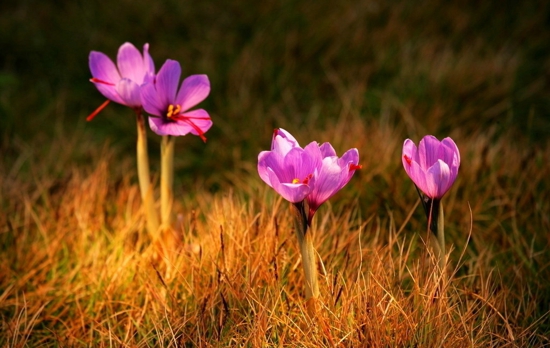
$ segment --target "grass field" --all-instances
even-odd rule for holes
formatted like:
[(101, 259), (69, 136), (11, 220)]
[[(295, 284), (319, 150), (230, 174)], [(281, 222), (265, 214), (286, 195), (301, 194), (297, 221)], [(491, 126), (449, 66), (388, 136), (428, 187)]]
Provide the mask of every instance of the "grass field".
[[(161, 2), (138, 4), (130, 1), (53, 3), (25, 0), (0, 6), (0, 346), (13, 347), (127, 346), (131, 347), (264, 346), (313, 347), (550, 347), (550, 8), (548, 4), (506, 2), (501, 4), (429, 0), (419, 7), (414, 1), (307, 1)], [(180, 138), (176, 142), (174, 228), (155, 241), (146, 232), (135, 168), (135, 118), (131, 110), (112, 103), (90, 123), (84, 118), (104, 101), (89, 80), (88, 55), (92, 49), (113, 56), (125, 40), (140, 47), (147, 41), (158, 69), (166, 58), (180, 60), (184, 75), (204, 73), (211, 79), (212, 92), (201, 106), (210, 112), (214, 123), (206, 144), (193, 135)], [(318, 210), (313, 222), (314, 244), (319, 256), (321, 299), (317, 317), (307, 316), (304, 299), (304, 279), (290, 205), (260, 180), (256, 169), (258, 152), (269, 148), (274, 127), (288, 129), (301, 143), (330, 141), (339, 154), (352, 147), (359, 148), (361, 168), (346, 187)], [(441, 298), (436, 262), (427, 243), (429, 233), (416, 191), (401, 164), (402, 143), (407, 137), (417, 142), (426, 134), (455, 139), (463, 158), (457, 181), (443, 200), (449, 261), (447, 290)], [(160, 138), (149, 131), (151, 171), (158, 187)]]

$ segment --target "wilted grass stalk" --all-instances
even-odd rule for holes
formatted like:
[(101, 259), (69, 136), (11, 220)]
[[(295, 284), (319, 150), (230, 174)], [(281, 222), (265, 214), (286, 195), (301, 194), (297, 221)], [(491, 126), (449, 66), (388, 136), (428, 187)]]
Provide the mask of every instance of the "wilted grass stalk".
[(173, 166), (174, 158), (174, 149), (175, 137), (169, 136), (162, 136), (161, 147), (161, 225), (164, 229), (170, 226), (173, 197), (173, 180), (174, 170)]
[(155, 236), (157, 232), (159, 224), (158, 220), (158, 216), (154, 206), (153, 188), (150, 182), (150, 177), (148, 156), (147, 147), (147, 139), (144, 119), (140, 111), (136, 111), (137, 123), (137, 156), (138, 178), (143, 205), (145, 211), (147, 228), (151, 236)]

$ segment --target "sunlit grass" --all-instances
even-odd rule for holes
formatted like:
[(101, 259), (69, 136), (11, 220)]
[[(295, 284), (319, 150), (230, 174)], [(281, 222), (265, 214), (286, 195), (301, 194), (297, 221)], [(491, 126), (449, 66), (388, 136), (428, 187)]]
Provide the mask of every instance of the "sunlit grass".
[[(2, 6), (0, 13), (0, 292), (0, 345), (9, 347), (40, 346), (304, 346), (391, 347), (550, 346), (550, 173), (548, 57), (550, 37), (547, 18), (549, 4), (511, 3), (503, 5), (428, 0), (423, 7), (409, 1), (257, 2), (242, 0), (229, 3), (165, 1), (148, 4), (20, 1)], [(148, 41), (158, 68), (167, 57), (181, 62), (184, 75), (206, 73), (212, 83), (212, 93), (203, 105), (214, 121), (206, 143), (188, 136), (175, 140), (174, 229), (155, 241), (146, 231), (135, 168), (135, 120), (122, 106), (111, 105), (89, 124), (83, 120), (103, 99), (88, 81), (87, 57), (90, 50), (113, 52), (126, 40), (139, 46)], [(303, 272), (292, 219), (292, 207), (259, 179), (256, 168), (258, 152), (268, 148), (274, 127), (284, 127), (298, 138), (331, 142), (338, 153), (357, 146), (363, 167), (345, 188), (319, 209), (313, 221), (314, 244), (318, 253), (321, 295), (319, 316), (312, 321), (306, 313)], [(424, 214), (412, 183), (403, 169), (400, 158), (403, 139), (419, 140), (426, 134), (455, 139), (463, 158), (457, 180), (444, 199), (449, 282), (442, 298)], [(160, 140), (149, 132), (148, 145), (157, 204), (160, 208)]]
[[(347, 188), (319, 211), (313, 223), (314, 243), (320, 258), (321, 310), (313, 322), (306, 313), (303, 290), (303, 277), (290, 206), (262, 183), (254, 171), (246, 175), (241, 183), (214, 194), (199, 189), (192, 198), (176, 195), (174, 212), (179, 213), (175, 230), (166, 232), (161, 241), (151, 242), (140, 209), (139, 191), (128, 160), (120, 162), (108, 147), (94, 152), (89, 165), (69, 165), (64, 178), (56, 178), (47, 159), (31, 159), (30, 172), (49, 174), (34, 177), (30, 185), (26, 175), (2, 176), (4, 216), (2, 235), (2, 345), (104, 345), (169, 346), (229, 345), (374, 346), (487, 346), (547, 344), (548, 310), (539, 301), (546, 297), (549, 255), (543, 250), (548, 221), (545, 178), (550, 168), (542, 159), (550, 155), (548, 147), (537, 151), (526, 166), (527, 154), (502, 138), (493, 141), (485, 163), (469, 159), (487, 145), (484, 135), (454, 136), (464, 158), (458, 181), (446, 198), (451, 273), (445, 298), (440, 297), (434, 256), (424, 243), (429, 234), (412, 185), (399, 166), (401, 139), (391, 136), (393, 129), (351, 118), (346, 129), (348, 136), (338, 146), (348, 146), (358, 138), (363, 167)], [(376, 199), (362, 197), (366, 191), (378, 192), (373, 175), (383, 176), (396, 196), (381, 207)], [(371, 150), (378, 146), (388, 149), (387, 156), (376, 156)], [(369, 137), (359, 137), (368, 130)]]

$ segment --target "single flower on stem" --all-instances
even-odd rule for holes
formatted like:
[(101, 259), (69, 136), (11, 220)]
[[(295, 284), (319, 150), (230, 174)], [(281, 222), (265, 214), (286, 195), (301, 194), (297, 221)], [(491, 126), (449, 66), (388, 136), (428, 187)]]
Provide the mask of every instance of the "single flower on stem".
[(207, 111), (203, 109), (189, 110), (208, 97), (210, 90), (210, 83), (207, 75), (192, 75), (184, 79), (179, 89), (178, 88), (181, 72), (181, 66), (177, 61), (167, 60), (158, 73), (154, 82), (146, 83), (141, 90), (141, 94), (144, 110), (150, 114), (149, 121), (150, 128), (157, 134), (162, 136), (161, 149), (161, 223), (166, 229), (170, 225), (172, 201), (174, 144), (175, 136), (182, 136), (190, 133), (198, 136), (206, 143), (205, 133), (213, 124)]
[(89, 56), (89, 66), (93, 77), (90, 80), (96, 87), (108, 100), (87, 117), (88, 121), (92, 120), (111, 101), (127, 106), (135, 110), (141, 110), (142, 105), (140, 93), (140, 87), (145, 83), (153, 81), (155, 74), (155, 69), (153, 60), (148, 51), (150, 46), (146, 43), (143, 48), (143, 56), (135, 46), (127, 42), (119, 48), (117, 56), (117, 65), (106, 55), (102, 52), (92, 51)]
[[(296, 224), (296, 231), (300, 249), (306, 282), (306, 296), (308, 312), (313, 318), (316, 314), (319, 292), (316, 257), (312, 235), (308, 230), (311, 225), (312, 218), (319, 206), (331, 197), (349, 181), (354, 172), (358, 167), (358, 153), (356, 149), (350, 150), (339, 159), (329, 142), (319, 146), (317, 142), (312, 142), (302, 149), (294, 137), (284, 129), (276, 129), (272, 140), (271, 151), (262, 151), (258, 157), (258, 171), (261, 179), (295, 206), (297, 211)], [(309, 213), (306, 212), (306, 202), (308, 203)]]
[(402, 162), (405, 170), (414, 183), (418, 191), (423, 206), (428, 219), (429, 227), (436, 237), (438, 241), (437, 245), (439, 256), (439, 264), (442, 271), (445, 266), (445, 248), (443, 212), (441, 204), (441, 199), (450, 188), (456, 179), (460, 165), (460, 154), (458, 148), (452, 139), (448, 137), (440, 141), (433, 136), (427, 135), (420, 142), (418, 148), (412, 140), (406, 139), (403, 145), (402, 158)]
[(145, 210), (147, 229), (151, 235), (155, 235), (158, 228), (158, 217), (154, 205), (153, 188), (150, 182), (146, 130), (142, 112), (142, 105), (140, 91), (141, 85), (154, 79), (155, 71), (154, 63), (148, 51), (149, 45), (145, 44), (143, 48), (143, 56), (132, 43), (125, 43), (118, 49), (117, 65), (104, 53), (92, 51), (89, 56), (89, 66), (93, 77), (90, 80), (107, 99), (104, 103), (88, 116), (86, 120), (90, 121), (112, 101), (132, 108), (136, 114), (137, 126), (137, 141), (136, 145), (137, 155), (138, 178), (141, 195)]

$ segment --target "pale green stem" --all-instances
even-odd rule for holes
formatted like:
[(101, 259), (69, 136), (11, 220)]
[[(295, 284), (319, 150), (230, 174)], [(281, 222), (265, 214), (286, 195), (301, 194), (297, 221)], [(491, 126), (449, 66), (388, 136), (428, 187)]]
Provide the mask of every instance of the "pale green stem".
[(169, 136), (163, 136), (161, 143), (161, 224), (163, 228), (168, 228), (171, 224), (171, 216), (173, 200), (173, 189), (174, 167), (173, 165), (174, 161), (174, 151), (175, 137)]
[(439, 212), (437, 228), (437, 241), (439, 245), (439, 266), (441, 270), (443, 275), (445, 274), (445, 270), (446, 262), (445, 263), (446, 255), (445, 239), (444, 232), (444, 216), (443, 207), (441, 202), (439, 202), (440, 206), (439, 207)]
[(302, 203), (295, 204), (298, 209), (299, 213), (296, 220), (296, 232), (299, 244), (306, 283), (306, 299), (308, 307), (308, 311), (310, 315), (314, 316), (316, 311), (316, 301), (319, 296), (318, 276), (317, 271), (316, 254), (313, 245), (312, 233), (308, 229), (308, 223), (302, 201)]
[(146, 130), (144, 119), (140, 111), (136, 111), (137, 121), (137, 147), (136, 145), (137, 155), (138, 179), (143, 206), (145, 211), (146, 221), (148, 231), (151, 236), (156, 236), (159, 224), (158, 217), (154, 204), (154, 199), (153, 188), (150, 182), (149, 162), (148, 159)]

